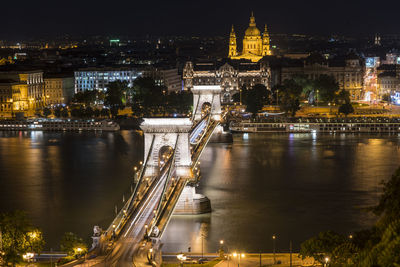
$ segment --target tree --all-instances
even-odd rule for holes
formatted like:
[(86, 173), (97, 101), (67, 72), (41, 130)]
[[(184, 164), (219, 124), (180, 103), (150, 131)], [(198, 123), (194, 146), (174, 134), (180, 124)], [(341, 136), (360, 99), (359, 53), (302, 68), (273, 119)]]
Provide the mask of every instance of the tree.
[(354, 112), (354, 110), (353, 106), (349, 103), (345, 103), (340, 106), (338, 111), (340, 112), (338, 113), (342, 113), (345, 114), (346, 117), (347, 115)]
[(119, 81), (115, 81), (108, 84), (107, 93), (106, 91), (105, 100), (105, 105), (109, 106), (112, 116), (115, 117), (118, 113), (119, 109), (123, 109), (125, 101), (124, 92), (126, 92), (127, 84), (124, 80), (124, 82)]
[(89, 106), (93, 104), (97, 101), (102, 102), (104, 99), (104, 93), (101, 92), (97, 90), (85, 90), (87, 91), (79, 92), (74, 95), (73, 102), (80, 103)]
[(331, 76), (325, 75), (321, 75), (316, 79), (315, 79), (313, 83), (314, 89), (319, 91), (318, 92), (317, 97), (318, 97), (318, 101), (330, 102), (334, 101), (336, 95), (339, 90), (339, 86), (335, 79)]
[(236, 94), (232, 95), (232, 98), (233, 102), (238, 103), (240, 102), (240, 93), (234, 93)]
[(253, 117), (255, 117), (257, 113), (261, 110), (269, 98), (270, 93), (264, 85), (260, 84), (256, 84), (256, 85), (246, 92), (245, 103), (247, 112), (251, 112), (253, 115)]
[(296, 112), (300, 109), (300, 97), (302, 92), (302, 88), (301, 85), (297, 84), (295, 80), (291, 79), (289, 80), (285, 80), (282, 87), (280, 88), (279, 93), (279, 104), (281, 109), (287, 113), (291, 113), (291, 116), (295, 116)]
[(81, 107), (75, 107), (71, 109), (71, 116), (77, 118), (82, 118), (84, 115), (84, 109)]
[(65, 252), (69, 255), (72, 256), (76, 256), (84, 254), (87, 250), (87, 245), (83, 242), (82, 238), (79, 237), (75, 234), (71, 232), (66, 232), (63, 236), (60, 242), (60, 246), (61, 250)]
[(48, 116), (52, 114), (51, 110), (49, 108), (45, 107), (44, 109), (43, 107), (43, 116), (47, 118)]
[(379, 216), (382, 216), (382, 220), (385, 222), (391, 222), (399, 218), (400, 210), (400, 168), (398, 168), (392, 176), (390, 180), (386, 182), (382, 182), (383, 186), (384, 186), (382, 195), (377, 206), (373, 210), (374, 213)]
[(53, 112), (55, 117), (60, 118), (61, 116), (61, 107), (56, 107)]
[(99, 116), (100, 118), (101, 113), (102, 112), (98, 109), (94, 109), (93, 111), (94, 117), (98, 118)]
[(31, 223), (24, 212), (18, 211), (0, 214), (0, 228), (2, 235), (2, 253), (0, 253), (0, 258), (8, 267), (8, 263), (14, 265), (22, 260), (22, 255), (28, 252), (40, 253), (44, 247), (44, 242), (41, 231), (33, 227)]
[(85, 117), (90, 118), (92, 118), (94, 114), (94, 112), (92, 108), (90, 107), (86, 107), (86, 109), (84, 111)]
[(332, 262), (336, 262), (337, 260), (335, 256), (335, 250), (337, 253), (337, 248), (343, 245), (346, 241), (345, 237), (339, 234), (332, 231), (320, 232), (317, 237), (313, 237), (307, 240), (301, 244), (300, 248), (300, 252), (299, 254), (303, 259), (307, 257), (313, 257), (314, 259), (322, 264), (324, 264), (326, 256), (330, 258)]
[(61, 111), (61, 117), (66, 118), (69, 116), (69, 113), (67, 108), (63, 108)]
[(341, 104), (350, 103), (350, 94), (347, 90), (343, 89), (338, 92), (338, 93), (335, 97), (334, 103), (335, 102), (337, 104)]
[(109, 109), (105, 108), (104, 108), (102, 109), (101, 109), (100, 113), (102, 117), (110, 118), (109, 117), (110, 113)]

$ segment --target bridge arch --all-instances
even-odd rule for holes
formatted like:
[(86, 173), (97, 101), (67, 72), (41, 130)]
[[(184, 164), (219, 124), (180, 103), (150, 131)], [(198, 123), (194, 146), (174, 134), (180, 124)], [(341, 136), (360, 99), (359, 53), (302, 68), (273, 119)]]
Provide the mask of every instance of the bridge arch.
[(145, 118), (143, 123), (140, 125), (144, 133), (144, 157), (148, 159), (144, 176), (150, 176), (157, 175), (160, 169), (160, 162), (165, 151), (169, 146), (173, 151), (175, 148), (175, 165), (177, 169), (177, 175), (184, 177), (190, 175), (190, 167), (192, 163), (189, 138), (192, 122), (189, 118)]
[(219, 121), (221, 118), (221, 101), (220, 97), (221, 93), (221, 86), (217, 85), (200, 85), (196, 86), (193, 86), (192, 90), (193, 96), (193, 102), (194, 108), (193, 113), (193, 117), (195, 121), (202, 119), (202, 109), (204, 103), (211, 103), (211, 115), (213, 119)]

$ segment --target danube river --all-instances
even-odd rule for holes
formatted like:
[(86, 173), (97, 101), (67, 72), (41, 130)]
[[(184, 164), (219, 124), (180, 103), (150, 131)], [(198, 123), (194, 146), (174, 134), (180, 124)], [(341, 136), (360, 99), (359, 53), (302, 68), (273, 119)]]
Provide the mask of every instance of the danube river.
[[(218, 249), (220, 239), (224, 240), (228, 249), (249, 252), (272, 251), (272, 234), (277, 236), (276, 246), (278, 251), (287, 251), (291, 240), (296, 251), (301, 242), (320, 231), (331, 229), (346, 234), (370, 226), (376, 219), (364, 209), (377, 203), (381, 189), (380, 181), (389, 177), (400, 163), (400, 137), (396, 135), (333, 135), (293, 134), (236, 134), (233, 144), (209, 144), (202, 155), (201, 164), (202, 178), (198, 191), (210, 198), (213, 210), (211, 214), (195, 216), (173, 216), (163, 237), (164, 251), (171, 252), (188, 250), (200, 252), (203, 240), (205, 250), (212, 252)], [(58, 249), (58, 243), (63, 233), (69, 231), (77, 233), (89, 241), (94, 224), (107, 227), (113, 216), (115, 205), (121, 206), (123, 195), (128, 196), (133, 180), (133, 169), (143, 157), (143, 140), (140, 132), (122, 131), (117, 133), (82, 133), (0, 132), (0, 211), (19, 209), (26, 211), (34, 223), (44, 231), (48, 248)]]

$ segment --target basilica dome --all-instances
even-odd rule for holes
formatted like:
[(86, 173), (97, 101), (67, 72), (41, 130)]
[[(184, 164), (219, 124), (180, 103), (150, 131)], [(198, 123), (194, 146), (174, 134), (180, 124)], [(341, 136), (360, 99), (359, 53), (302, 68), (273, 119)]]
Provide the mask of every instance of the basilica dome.
[(261, 33), (259, 29), (255, 26), (250, 26), (246, 29), (245, 34), (245, 36), (260, 36)]

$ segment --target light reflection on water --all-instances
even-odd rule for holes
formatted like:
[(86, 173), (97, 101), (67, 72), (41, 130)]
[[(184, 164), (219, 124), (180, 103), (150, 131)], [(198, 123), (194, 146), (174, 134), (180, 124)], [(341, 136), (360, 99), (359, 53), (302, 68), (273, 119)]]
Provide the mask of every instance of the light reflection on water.
[[(283, 134), (261, 134), (234, 135), (234, 144), (209, 144), (201, 158), (202, 179), (198, 191), (210, 198), (213, 210), (211, 214), (196, 216), (174, 216), (163, 237), (164, 251), (187, 251), (188, 247), (200, 253), (203, 235), (205, 251), (216, 251), (219, 246), (219, 240), (224, 239), (228, 248), (246, 251), (272, 251), (272, 234), (278, 235), (277, 246), (279, 250), (287, 250), (290, 239), (297, 249), (301, 241), (323, 230), (334, 229), (345, 233), (369, 226), (375, 219), (361, 209), (377, 202), (381, 188), (378, 182), (389, 177), (399, 164), (399, 136)], [(120, 205), (123, 193), (128, 194), (133, 179), (132, 170), (143, 157), (143, 137), (139, 132), (122, 131), (118, 133), (54, 133), (32, 132), (0, 132), (0, 211), (18, 209), (26, 210), (36, 224), (43, 229), (49, 246), (56, 248), (61, 235), (68, 230), (88, 238), (94, 225), (107, 226), (112, 218), (115, 204)]]
[[(370, 226), (376, 219), (362, 209), (376, 204), (381, 190), (380, 181), (388, 178), (399, 165), (399, 136), (334, 135), (300, 134), (255, 134), (241, 135), (235, 135), (234, 145), (211, 144), (207, 147), (201, 159), (202, 176), (199, 191), (210, 198), (213, 210), (209, 219), (209, 225), (203, 227), (208, 231), (204, 246), (207, 251), (215, 252), (219, 247), (219, 240), (223, 238), (230, 250), (253, 251), (272, 251), (271, 235), (278, 235), (277, 245), (279, 250), (288, 250), (290, 239), (294, 244), (294, 248), (298, 250), (300, 242), (321, 231), (331, 229), (346, 233)], [(192, 229), (194, 225), (207, 223), (198, 218), (184, 218), (176, 216), (171, 221), (163, 238), (165, 251), (187, 251), (187, 247), (201, 248), (200, 231)]]

